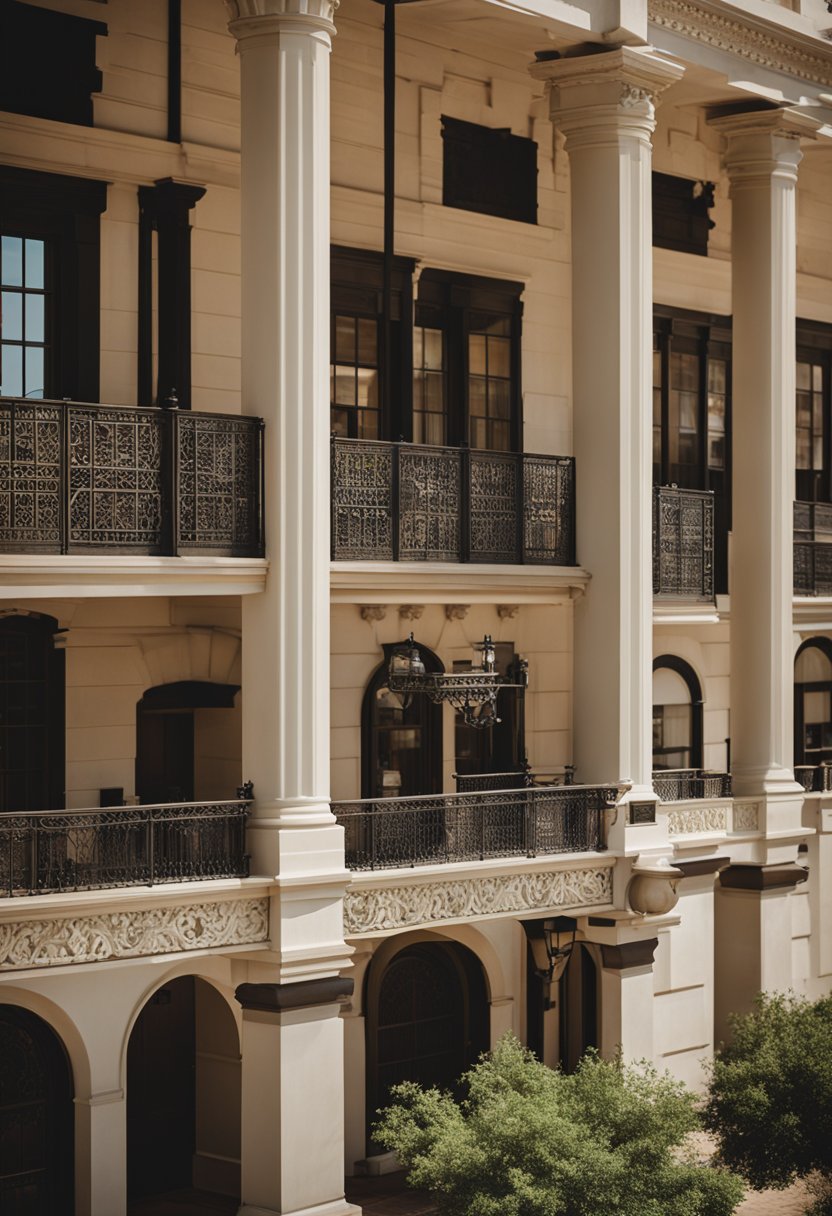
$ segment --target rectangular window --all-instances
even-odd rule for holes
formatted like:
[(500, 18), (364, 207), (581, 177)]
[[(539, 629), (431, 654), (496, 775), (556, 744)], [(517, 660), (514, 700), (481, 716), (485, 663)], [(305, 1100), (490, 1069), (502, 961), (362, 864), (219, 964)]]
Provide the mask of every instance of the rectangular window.
[(699, 443), (700, 361), (697, 355), (673, 351), (670, 358), (669, 433), (671, 481), (686, 488), (696, 488), (698, 479), (697, 468), (699, 461)]
[(0, 0), (0, 110), (80, 125), (93, 125), (93, 94), (102, 91), (102, 75), (96, 65), (96, 38), (108, 34), (107, 25), (101, 22), (13, 0)]
[(726, 360), (711, 358), (708, 361), (708, 467), (712, 470), (724, 470), (726, 466), (726, 416), (727, 408), (728, 376)]
[(418, 325), (414, 328), (413, 343), (413, 360), (414, 364), (413, 385), (413, 443), (443, 446), (447, 443), (446, 390), (444, 335), (442, 329)]
[(376, 318), (348, 316), (336, 313), (333, 317), (331, 381), (332, 430), (336, 435), (353, 438), (376, 439), (380, 437), (379, 384), (379, 361), (378, 322)]
[(42, 398), (48, 394), (48, 347), (50, 320), (50, 295), (47, 289), (48, 247), (44, 240), (14, 235), (1, 235), (0, 240), (0, 394), (11, 397)]
[(654, 172), (652, 176), (653, 246), (707, 256), (709, 231), (714, 227), (708, 212), (713, 207), (715, 187), (713, 183)]
[(511, 322), (509, 317), (475, 313), (469, 318), (468, 345), (468, 367), (469, 443), (472, 448), (503, 451), (511, 451), (511, 409), (512, 391), (511, 368)]
[(494, 129), (442, 115), (441, 119), (443, 143), (443, 205), (532, 224), (537, 223), (537, 144), (533, 140), (512, 134), (510, 129)]

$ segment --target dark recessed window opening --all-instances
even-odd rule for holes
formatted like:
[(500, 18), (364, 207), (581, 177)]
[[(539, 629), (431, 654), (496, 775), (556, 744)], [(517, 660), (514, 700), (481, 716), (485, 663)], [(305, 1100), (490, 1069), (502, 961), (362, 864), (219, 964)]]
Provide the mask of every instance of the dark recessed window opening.
[(441, 119), (443, 143), (443, 205), (532, 224), (537, 223), (537, 144), (533, 140), (512, 134), (510, 129), (494, 129), (442, 115)]
[(11, 0), (0, 0), (0, 110), (80, 125), (93, 126), (93, 94), (102, 91), (102, 75), (96, 65), (96, 37), (108, 35), (108, 28), (104, 23)]
[(652, 176), (653, 246), (707, 256), (709, 231), (715, 226), (708, 212), (713, 207), (715, 187), (713, 183), (695, 180), (654, 172)]

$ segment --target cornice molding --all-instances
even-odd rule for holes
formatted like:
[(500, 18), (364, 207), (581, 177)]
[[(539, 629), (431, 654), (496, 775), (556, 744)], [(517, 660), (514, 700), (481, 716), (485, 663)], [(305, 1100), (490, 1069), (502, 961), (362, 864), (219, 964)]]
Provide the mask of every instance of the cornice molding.
[(821, 85), (832, 85), (832, 45), (828, 56), (815, 50), (786, 30), (770, 28), (761, 22), (744, 22), (716, 11), (708, 5), (687, 0), (649, 0), (648, 23), (703, 44), (737, 56), (756, 65)]
[(226, 0), (226, 8), (229, 19), (229, 30), (240, 41), (270, 37), (283, 32), (299, 32), (335, 34), (334, 16), (341, 0)]

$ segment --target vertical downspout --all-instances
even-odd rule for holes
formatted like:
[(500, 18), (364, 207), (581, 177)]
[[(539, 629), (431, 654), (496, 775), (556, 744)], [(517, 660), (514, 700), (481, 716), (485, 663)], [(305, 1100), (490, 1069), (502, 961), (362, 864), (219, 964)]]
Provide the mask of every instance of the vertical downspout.
[(396, 0), (384, 0), (383, 96), (384, 114), (384, 211), (383, 256), (383, 346), (382, 425), (389, 427), (389, 438), (398, 438), (400, 419), (394, 429), (393, 380), (392, 300), (395, 233), (395, 130), (396, 108)]

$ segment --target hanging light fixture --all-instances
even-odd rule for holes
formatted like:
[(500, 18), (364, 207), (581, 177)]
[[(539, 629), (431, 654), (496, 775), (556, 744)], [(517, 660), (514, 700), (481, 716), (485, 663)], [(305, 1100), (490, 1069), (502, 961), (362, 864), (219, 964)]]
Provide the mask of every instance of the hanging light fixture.
[(559, 982), (564, 973), (574, 948), (578, 921), (565, 915), (556, 917), (522, 922), (532, 953), (535, 973), (542, 982), (543, 990), (544, 1009), (549, 1010), (552, 1006), (551, 993), (553, 985)]
[(388, 665), (388, 686), (391, 691), (402, 697), (405, 707), (410, 704), (414, 694), (425, 694), (435, 704), (449, 704), (462, 715), (466, 724), (479, 729), (485, 729), (501, 722), (496, 713), (496, 703), (500, 689), (505, 687), (526, 688), (528, 681), (526, 660), (520, 660), (519, 682), (512, 682), (499, 675), (496, 670), (496, 652), (491, 636), (487, 635), (473, 648), (481, 653), (481, 664), (460, 672), (427, 673), (412, 632), (407, 642), (393, 650)]

